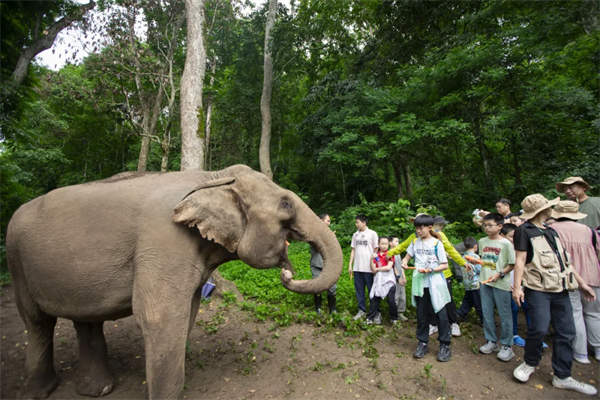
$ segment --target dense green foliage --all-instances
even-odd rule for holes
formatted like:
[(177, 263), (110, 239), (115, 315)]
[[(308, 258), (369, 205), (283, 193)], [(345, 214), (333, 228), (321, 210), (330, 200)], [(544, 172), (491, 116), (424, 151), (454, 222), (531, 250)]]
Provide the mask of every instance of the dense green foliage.
[[(474, 233), (469, 223), (473, 208), (492, 209), (495, 198), (509, 197), (517, 208), (523, 196), (535, 192), (556, 196), (553, 183), (572, 175), (582, 176), (594, 187), (600, 186), (599, 99), (600, 36), (596, 1), (466, 1), (300, 0), (292, 10), (280, 5), (273, 41), (274, 69), (271, 156), (275, 182), (298, 193), (317, 213), (330, 212), (343, 247), (347, 245), (356, 213), (364, 213), (372, 219), (372, 227), (382, 234), (406, 235), (411, 229), (406, 219), (421, 209), (443, 214), (456, 224), (448, 229), (455, 240)], [(77, 66), (69, 65), (56, 72), (34, 64), (27, 79), (7, 104), (3, 99), (0, 165), (2, 176), (2, 238), (11, 215), (25, 201), (60, 186), (91, 181), (136, 168), (142, 140), (137, 127), (144, 116), (142, 104), (151, 104), (159, 89), (155, 75), (163, 63), (167, 44), (163, 37), (182, 3), (150, 1), (127, 2), (105, 0), (102, 4), (135, 6), (148, 23), (148, 36), (139, 38), (130, 53), (125, 24), (119, 17), (102, 26), (112, 42)], [(242, 15), (239, 1), (206, 0), (208, 61), (204, 101), (213, 107), (207, 167), (214, 170), (241, 162), (257, 169), (261, 126), (260, 103), (266, 3)], [(32, 39), (35, 18), (19, 6), (2, 3), (3, 39), (15, 45), (2, 47), (3, 88), (18, 56), (18, 48)], [(155, 134), (170, 136), (168, 170), (179, 170), (179, 98), (171, 115), (160, 113)], [(173, 59), (174, 86), (178, 85), (185, 58), (185, 23)], [(160, 170), (163, 151), (158, 139), (150, 144), (148, 170)], [(60, 3), (43, 2), (50, 18), (65, 12)], [(143, 78), (139, 83), (134, 80), (133, 56), (137, 53)], [(166, 111), (168, 99), (166, 94), (160, 105)]]

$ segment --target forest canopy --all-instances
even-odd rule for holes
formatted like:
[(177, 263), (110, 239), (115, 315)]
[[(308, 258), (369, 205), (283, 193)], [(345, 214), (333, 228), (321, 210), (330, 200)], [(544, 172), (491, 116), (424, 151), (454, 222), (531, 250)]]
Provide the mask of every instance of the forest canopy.
[[(499, 196), (512, 199), (516, 211), (525, 195), (538, 192), (555, 197), (554, 183), (568, 176), (581, 176), (594, 187), (600, 186), (599, 86), (600, 38), (597, 1), (471, 1), (301, 0), (279, 5), (270, 46), (273, 62), (270, 156), (274, 182), (299, 194), (315, 212), (328, 212), (335, 218), (349, 208), (380, 202), (412, 207), (433, 206), (452, 221), (467, 221), (474, 208), (491, 209)], [(22, 50), (54, 22), (73, 11), (77, 4), (66, 0), (45, 3), (43, 13), (32, 12), (32, 2), (2, 2), (2, 100), (0, 153), (3, 239), (10, 216), (21, 204), (54, 188), (105, 178), (120, 172), (138, 170), (144, 136), (148, 141), (146, 170), (178, 171), (181, 163), (180, 82), (186, 55), (186, 27), (182, 2), (175, 0), (99, 0), (95, 33), (84, 19), (78, 26), (103, 39), (90, 45), (90, 54), (78, 65), (71, 63), (56, 71), (32, 61), (25, 80), (16, 88), (10, 79)], [(202, 125), (206, 141), (204, 169), (215, 170), (240, 163), (259, 170), (259, 146), (261, 138), (261, 99), (267, 2), (254, 6), (235, 0), (205, 0), (206, 75), (204, 80)], [(132, 34), (131, 18), (137, 18), (146, 25), (145, 35)]]

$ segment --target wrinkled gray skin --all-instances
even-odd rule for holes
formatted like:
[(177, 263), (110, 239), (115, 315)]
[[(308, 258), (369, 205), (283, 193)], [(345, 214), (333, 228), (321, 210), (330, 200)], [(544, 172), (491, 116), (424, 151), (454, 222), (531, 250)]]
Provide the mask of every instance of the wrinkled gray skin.
[[(72, 319), (77, 332), (80, 352), (76, 390), (82, 395), (97, 396), (108, 394), (114, 386), (107, 368), (107, 348), (102, 329), (104, 321), (133, 315), (144, 334), (147, 378), (150, 399), (181, 398), (184, 382), (184, 362), (186, 341), (198, 310), (201, 288), (215, 269), (224, 262), (239, 258), (254, 268), (282, 267), (281, 282), (287, 289), (299, 293), (320, 293), (333, 285), (340, 276), (343, 261), (341, 249), (333, 233), (295, 194), (276, 185), (263, 175), (244, 166), (234, 166), (218, 172), (193, 171), (147, 174), (125, 173), (103, 181), (57, 189), (24, 205), (15, 213), (8, 227), (7, 242), (8, 265), (12, 276), (19, 310), (28, 330), (27, 377), (21, 396), (29, 398), (46, 398), (58, 384), (53, 364), (53, 332), (57, 317)], [(316, 280), (292, 281), (292, 269), (286, 251), (286, 237), (309, 242), (317, 248), (325, 260), (323, 272)]]

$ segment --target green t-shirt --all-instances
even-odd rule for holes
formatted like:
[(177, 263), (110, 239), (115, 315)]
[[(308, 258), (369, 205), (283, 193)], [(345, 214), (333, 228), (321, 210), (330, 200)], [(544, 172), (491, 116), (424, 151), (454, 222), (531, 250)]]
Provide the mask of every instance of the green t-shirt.
[[(515, 252), (512, 243), (508, 240), (504, 238), (497, 240), (492, 240), (488, 238), (482, 238), (479, 242), (479, 254), (484, 263), (481, 269), (479, 280), (481, 282), (485, 281), (493, 275), (502, 271), (506, 266), (510, 264), (514, 265), (515, 261)], [(511, 281), (510, 274), (506, 274), (504, 278), (498, 280), (497, 282), (490, 283), (486, 284), (491, 287), (495, 287), (502, 290), (510, 291)]]
[(584, 213), (588, 215), (587, 217), (578, 221), (578, 222), (593, 228), (595, 229), (600, 226), (600, 197), (588, 197), (588, 199), (579, 205), (579, 212)]

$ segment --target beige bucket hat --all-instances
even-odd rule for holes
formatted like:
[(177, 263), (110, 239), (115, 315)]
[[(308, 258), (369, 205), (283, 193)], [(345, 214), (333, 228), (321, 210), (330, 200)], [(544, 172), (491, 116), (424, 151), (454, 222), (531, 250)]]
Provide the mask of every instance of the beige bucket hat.
[(531, 219), (541, 211), (553, 206), (557, 205), (560, 201), (560, 197), (555, 198), (555, 199), (550, 201), (546, 199), (543, 195), (539, 194), (533, 194), (528, 196), (522, 201), (521, 205), (523, 209), (523, 213), (519, 218), (526, 219)]
[(575, 183), (579, 183), (587, 189), (585, 190), (590, 190), (593, 188), (581, 177), (568, 177), (565, 181), (556, 183), (555, 186), (557, 191), (563, 194), (565, 190), (565, 186), (568, 186)]
[(560, 201), (555, 207), (552, 211), (552, 218), (556, 219), (563, 218), (568, 218), (574, 220), (578, 220), (587, 217), (587, 214), (579, 212), (579, 204), (576, 202), (567, 200), (565, 201)]
[(415, 219), (420, 216), (423, 215), (428, 215), (425, 213), (418, 213), (418, 214), (414, 216), (416, 217), (410, 217), (408, 221), (412, 224), (413, 222), (414, 224)]

